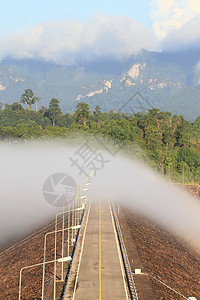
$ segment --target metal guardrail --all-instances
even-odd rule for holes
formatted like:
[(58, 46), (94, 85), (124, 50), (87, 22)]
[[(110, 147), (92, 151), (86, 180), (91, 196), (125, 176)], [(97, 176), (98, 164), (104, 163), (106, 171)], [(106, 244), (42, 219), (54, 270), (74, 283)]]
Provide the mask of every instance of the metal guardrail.
[(113, 216), (115, 226), (119, 243), (121, 253), (125, 271), (128, 287), (131, 300), (136, 299), (134, 300), (138, 300), (138, 297), (132, 274), (132, 273), (126, 249), (123, 239), (121, 230), (116, 212), (115, 208), (113, 204), (111, 204), (111, 209)]
[[(74, 259), (77, 247), (77, 246), (79, 239), (81, 227), (79, 230), (78, 228), (78, 232), (77, 234), (75, 243), (74, 248), (72, 254), (72, 259), (69, 265), (68, 271), (65, 279), (65, 283), (60, 297), (60, 300), (64, 300), (66, 296), (69, 280), (71, 273)], [(82, 225), (84, 218), (87, 207), (88, 204), (85, 205), (84, 213), (83, 213), (81, 222), (80, 224), (82, 228)]]

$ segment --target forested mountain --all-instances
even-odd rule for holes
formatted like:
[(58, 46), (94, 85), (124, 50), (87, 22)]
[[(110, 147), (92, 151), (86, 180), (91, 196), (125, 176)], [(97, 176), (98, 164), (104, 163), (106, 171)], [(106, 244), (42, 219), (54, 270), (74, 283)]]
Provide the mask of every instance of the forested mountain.
[(132, 96), (132, 107), (134, 107), (134, 112), (141, 111), (141, 107), (138, 109), (138, 99), (133, 97), (137, 92), (144, 98), (147, 105), (143, 105), (143, 109), (156, 108), (166, 111), (171, 111), (173, 114), (182, 115), (188, 120), (193, 121), (200, 113), (200, 51), (192, 51), (176, 53), (150, 52), (144, 50), (127, 60), (119, 61), (107, 60), (103, 60), (95, 62), (89, 62), (83, 61), (73, 66), (57, 65), (45, 62), (30, 60), (23, 60), (19, 61), (8, 59), (4, 59), (0, 65), (0, 102), (10, 104), (14, 102), (18, 102), (24, 90), (28, 88), (32, 89), (37, 96), (41, 98), (39, 106), (47, 106), (51, 98), (58, 98), (63, 111), (70, 113), (74, 110), (78, 102), (83, 101), (89, 104), (93, 110), (97, 104), (101, 107), (103, 112), (112, 109), (118, 111)]
[(140, 160), (144, 161), (159, 171), (165, 176), (173, 180), (181, 182), (184, 181), (190, 182), (195, 181), (199, 182), (200, 178), (200, 116), (192, 123), (185, 120), (183, 116), (176, 115), (153, 108), (145, 112), (138, 112), (133, 114), (129, 114), (122, 112), (115, 112), (111, 110), (107, 112), (102, 112), (100, 107), (96, 106), (92, 112), (89, 105), (83, 102), (79, 102), (75, 110), (72, 114), (64, 114), (59, 107), (59, 101), (54, 98), (50, 101), (48, 108), (42, 106), (38, 112), (31, 110), (32, 103), (25, 92), (21, 100), (30, 105), (25, 109), (17, 102), (11, 105), (6, 105), (5, 109), (0, 109), (0, 139), (3, 141), (21, 139), (21, 140), (54, 138), (62, 140), (70, 140), (75, 135), (80, 134), (84, 136), (85, 140), (89, 137), (108, 139), (118, 145), (122, 145), (122, 149), (131, 156), (135, 156)]

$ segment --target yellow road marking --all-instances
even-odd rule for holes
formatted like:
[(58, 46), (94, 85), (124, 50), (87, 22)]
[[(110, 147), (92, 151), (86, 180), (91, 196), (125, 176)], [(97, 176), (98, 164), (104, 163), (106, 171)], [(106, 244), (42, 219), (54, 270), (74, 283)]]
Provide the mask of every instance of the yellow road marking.
[(99, 300), (101, 300), (101, 201), (99, 201)]

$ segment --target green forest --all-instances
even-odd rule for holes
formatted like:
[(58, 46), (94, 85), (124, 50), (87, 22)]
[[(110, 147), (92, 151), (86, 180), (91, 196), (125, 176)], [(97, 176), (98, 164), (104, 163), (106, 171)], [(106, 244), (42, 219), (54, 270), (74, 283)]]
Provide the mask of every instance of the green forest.
[[(142, 151), (136, 154), (137, 158), (145, 161), (169, 179), (179, 182), (200, 182), (200, 116), (192, 123), (185, 120), (183, 116), (172, 115), (170, 112), (166, 112), (155, 109), (151, 109), (145, 113), (138, 112), (133, 115), (112, 111), (102, 112), (98, 104), (92, 112), (89, 105), (83, 102), (78, 103), (75, 110), (72, 114), (62, 112), (60, 108), (58, 99), (52, 98), (48, 108), (43, 106), (37, 111), (37, 104), (41, 98), (35, 97), (32, 91), (28, 88), (21, 97), (21, 101), (9, 105), (5, 105), (4, 110), (0, 105), (0, 137), (2, 142), (13, 139), (22, 140), (44, 139), (48, 138), (55, 139), (70, 139), (73, 134), (81, 133), (85, 136), (98, 136), (102, 138), (108, 138), (116, 142), (123, 143), (124, 151), (131, 155), (137, 144)], [(36, 111), (32, 106), (36, 104)]]

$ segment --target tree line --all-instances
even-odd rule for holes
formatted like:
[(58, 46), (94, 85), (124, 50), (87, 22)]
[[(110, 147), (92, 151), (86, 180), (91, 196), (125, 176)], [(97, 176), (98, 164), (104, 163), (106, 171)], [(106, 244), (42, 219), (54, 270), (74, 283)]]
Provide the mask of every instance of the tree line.
[[(157, 109), (151, 109), (145, 113), (139, 112), (132, 115), (113, 111), (102, 112), (100, 107), (97, 105), (93, 112), (91, 111), (89, 105), (83, 102), (78, 103), (75, 110), (72, 114), (62, 112), (60, 108), (58, 99), (52, 98), (47, 109), (44, 105), (37, 111), (31, 110), (33, 104), (40, 99), (26, 90), (21, 98), (21, 103), (27, 105), (26, 109), (20, 103), (16, 102), (10, 105), (6, 104), (4, 109), (0, 108), (0, 140), (15, 139), (56, 138), (68, 138), (73, 134), (78, 132), (89, 136), (96, 135), (123, 143), (130, 153), (136, 143), (147, 154), (141, 158), (149, 161), (152, 166), (173, 180), (183, 181), (183, 171), (185, 176), (184, 181), (195, 181), (200, 182), (200, 116), (192, 123), (185, 120), (183, 116), (172, 115), (170, 112), (164, 112)], [(137, 156), (141, 156), (140, 152)]]

